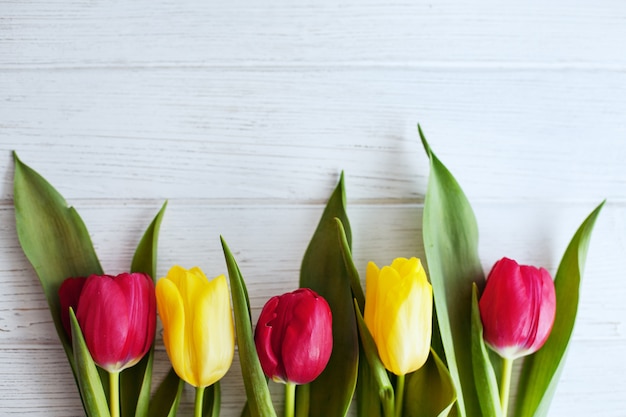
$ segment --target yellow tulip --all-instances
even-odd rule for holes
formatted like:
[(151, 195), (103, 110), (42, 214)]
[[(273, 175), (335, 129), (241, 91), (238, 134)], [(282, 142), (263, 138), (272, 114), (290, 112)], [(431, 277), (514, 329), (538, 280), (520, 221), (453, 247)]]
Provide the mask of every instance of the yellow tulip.
[(167, 353), (175, 371), (181, 379), (196, 387), (205, 387), (211, 385), (223, 377), (230, 367), (233, 360), (235, 339), (229, 289), (225, 278), (222, 274), (210, 282), (203, 272), (197, 267), (187, 270), (179, 266), (173, 266), (166, 276), (158, 281), (156, 287), (157, 308), (163, 325), (163, 338)]
[(396, 258), (391, 265), (379, 269), (373, 261), (368, 264), (366, 274), (366, 299), (364, 317), (367, 326), (376, 344), (381, 361), (387, 369), (397, 375), (404, 375), (419, 369), (428, 358), (432, 332), (432, 288), (428, 281), (424, 270), (419, 259)]

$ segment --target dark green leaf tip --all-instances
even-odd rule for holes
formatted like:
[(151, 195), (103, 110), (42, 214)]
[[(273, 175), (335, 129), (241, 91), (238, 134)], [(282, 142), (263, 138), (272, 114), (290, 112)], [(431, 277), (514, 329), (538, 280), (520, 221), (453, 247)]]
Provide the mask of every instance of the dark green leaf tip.
[(427, 141), (420, 124), (418, 122), (417, 129), (418, 127), (418, 132), (424, 148), (429, 157), (429, 158), (433, 155), (432, 150), (430, 146)]

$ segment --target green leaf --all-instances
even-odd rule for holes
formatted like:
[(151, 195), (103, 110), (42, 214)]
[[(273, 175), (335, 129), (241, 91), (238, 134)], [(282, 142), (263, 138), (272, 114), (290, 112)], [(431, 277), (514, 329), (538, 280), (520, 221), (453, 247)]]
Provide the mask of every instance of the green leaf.
[(342, 174), (339, 182), (328, 202), (315, 232), (304, 255), (300, 275), (300, 287), (311, 288), (327, 300), (331, 309), (333, 318), (333, 350), (328, 364), (320, 376), (310, 384), (310, 417), (340, 417), (346, 415), (355, 390), (358, 366), (358, 338), (350, 280), (342, 255), (337, 233), (335, 217), (341, 221), (345, 229), (346, 238), (349, 246), (351, 239), (351, 235), (345, 202), (344, 179)]
[(477, 251), (478, 245), (478, 230), (474, 214), (470, 205), (459, 185), (448, 169), (443, 165), (430, 148), (422, 131), (418, 126), (421, 139), (430, 160), (430, 174), (425, 202), (423, 221), (423, 237), (429, 273), (433, 289), (438, 324), (444, 351), (438, 354), (445, 357), (457, 394), (458, 414), (463, 417), (480, 416), (480, 409), (474, 379), (471, 358), (471, 322), (470, 317), (471, 305), (472, 283), (477, 283), (481, 289), (484, 284), (484, 276)]
[(205, 388), (202, 416), (206, 417), (219, 417), (221, 404), (221, 390), (219, 380), (212, 385)]
[(139, 272), (148, 274), (156, 284), (157, 264), (158, 240), (161, 223), (167, 206), (167, 202), (165, 202), (157, 214), (144, 233), (136, 249), (131, 265), (131, 272)]
[[(378, 409), (382, 408), (384, 417), (392, 417), (394, 414), (394, 389), (387, 372), (378, 354), (378, 349), (374, 340), (365, 323), (358, 304), (355, 299), (355, 309), (361, 345), (369, 367), (369, 371), (374, 383), (375, 390), (366, 394), (379, 397)], [(376, 415), (380, 414), (378, 410), (373, 410)]]
[[(154, 343), (147, 355), (138, 363), (134, 366), (121, 372), (120, 376), (122, 417), (148, 417), (152, 375), (152, 367), (154, 359)], [(131, 272), (147, 273), (156, 282), (158, 239), (160, 227), (167, 203), (165, 202), (142, 236), (134, 255), (131, 266)]]
[(405, 386), (404, 407), (403, 417), (445, 417), (449, 415), (457, 399), (453, 381), (445, 365), (432, 348), (429, 357), (424, 366), (416, 371), (406, 376)]
[(361, 314), (363, 314), (363, 310), (365, 303), (365, 296), (361, 284), (360, 278), (352, 257), (351, 250), (346, 231), (341, 220), (338, 218), (335, 219), (339, 241), (339, 246), (346, 270), (349, 277), (351, 289), (353, 295), (360, 310)]
[(74, 360), (76, 367), (76, 375), (84, 407), (86, 412), (89, 417), (103, 417), (110, 416), (106, 397), (98, 371), (87, 347), (79, 325), (73, 310), (70, 307), (70, 318), (72, 333), (72, 341), (74, 356)]
[(74, 358), (70, 338), (66, 335), (61, 321), (58, 291), (63, 281), (69, 277), (86, 277), (92, 274), (102, 274), (102, 270), (87, 230), (81, 218), (73, 207), (69, 207), (63, 197), (40, 175), (22, 162), (14, 151), (15, 172), (14, 177), (14, 200), (17, 235), (23, 251), (35, 270), (44, 291), (57, 333), (61, 341), (73, 370), (75, 372)]
[(605, 202), (601, 202), (588, 216), (576, 232), (567, 248), (559, 266), (555, 279), (556, 299), (556, 312), (555, 321), (550, 336), (544, 345), (539, 351), (525, 359), (518, 389), (518, 397), (515, 416), (520, 417), (540, 417), (547, 416), (549, 407), (551, 401), (564, 365), (567, 348), (573, 331), (578, 306), (580, 285), (585, 264), (589, 242), (594, 225)]
[[(387, 408), (387, 416), (393, 409), (393, 388), (384, 367), (380, 362), (375, 344), (373, 354), (377, 357), (373, 361), (378, 361), (385, 376), (381, 380), (380, 369), (370, 363), (364, 348), (365, 343), (361, 342), (359, 346), (358, 372), (356, 389), (357, 405), (357, 417), (381, 417), (383, 413), (383, 403)], [(351, 251), (345, 229), (340, 219), (335, 218), (341, 253), (349, 278), (352, 292), (355, 302), (357, 316), (362, 317), (365, 299), (358, 272), (352, 258)], [(365, 326), (365, 330), (371, 340), (371, 335)], [(384, 386), (392, 389), (389, 392)], [(359, 330), (361, 323), (357, 322)], [(390, 402), (388, 399), (390, 392), (391, 396)], [(365, 337), (361, 335), (361, 340)]]
[(269, 417), (276, 416), (266, 379), (261, 366), (256, 350), (253, 337), (248, 295), (244, 280), (237, 264), (223, 237), (221, 237), (221, 241), (229, 275), (232, 297), (236, 331), (241, 369), (251, 417)]
[(168, 373), (155, 392), (149, 404), (149, 411), (148, 415), (151, 417), (176, 417), (184, 385), (184, 381), (178, 377), (173, 368), (170, 368)]
[(500, 402), (498, 384), (495, 372), (490, 360), (490, 356), (483, 338), (483, 328), (478, 303), (478, 289), (475, 284), (472, 289), (472, 311), (471, 315), (472, 325), (472, 343), (471, 347), (473, 368), (476, 387), (481, 387), (478, 390), (478, 395), (483, 417), (502, 417), (502, 408)]

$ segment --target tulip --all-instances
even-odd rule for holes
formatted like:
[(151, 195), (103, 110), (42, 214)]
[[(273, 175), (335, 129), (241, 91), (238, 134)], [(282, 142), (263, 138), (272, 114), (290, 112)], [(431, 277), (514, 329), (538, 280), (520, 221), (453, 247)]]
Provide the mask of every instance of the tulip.
[(88, 349), (95, 363), (109, 373), (110, 395), (110, 413), (112, 417), (119, 417), (119, 372), (136, 364), (149, 350), (154, 339), (156, 320), (156, 306), (153, 280), (148, 275), (141, 273), (123, 273), (114, 277), (107, 275), (92, 275), (86, 278), (70, 278), (64, 281), (59, 290), (59, 298), (62, 309), (61, 313), (64, 326), (67, 332), (69, 325), (69, 307), (76, 309), (76, 317), (84, 337)]
[(503, 415), (507, 415), (509, 391), (513, 360), (534, 353), (543, 346), (549, 335), (554, 322), (556, 307), (555, 287), (551, 276), (545, 269), (522, 265), (511, 259), (504, 258), (495, 263), (488, 277), (485, 288), (479, 302), (479, 307), (483, 329), (483, 336), (487, 345), (504, 358), (501, 382), (500, 395)]
[(310, 289), (302, 288), (295, 291), (271, 298), (262, 309), (255, 331), (255, 344), (264, 373), (269, 377), (278, 382), (292, 382), (296, 384), (305, 384), (314, 380), (325, 368), (329, 360), (332, 350), (332, 316), (330, 308), (325, 299)]
[(69, 306), (76, 310), (76, 316), (90, 353), (95, 363), (109, 372), (118, 372), (135, 364), (147, 353), (154, 339), (156, 319), (156, 310), (153, 281), (148, 275), (140, 273), (123, 273), (115, 277), (107, 275), (92, 275), (87, 278), (70, 278), (64, 281), (59, 290), (60, 303), (62, 308), (61, 313), (64, 326), (69, 336)]
[(432, 330), (432, 288), (428, 281), (424, 270), (419, 259), (396, 258), (391, 265), (379, 269), (374, 262), (369, 262), (366, 271), (366, 298), (364, 316), (365, 323), (376, 344), (381, 361), (388, 370), (397, 375), (405, 375), (419, 369), (426, 361), (429, 355)]
[(504, 258), (496, 262), (489, 275), (485, 288), (479, 303), (480, 312), (484, 330), (484, 338), (486, 343), (503, 358), (514, 359), (533, 353), (542, 347), (549, 335), (554, 322), (556, 307), (556, 301), (554, 283), (549, 273), (544, 269), (531, 266), (519, 265), (516, 261)]
[(285, 416), (293, 416), (295, 388), (296, 384), (307, 384), (317, 378), (325, 368), (329, 361), (333, 346), (332, 329), (332, 314), (329, 306), (325, 299), (309, 288), (301, 288), (292, 292), (273, 297), (265, 304), (260, 314), (255, 331), (254, 338), (256, 348), (263, 371), (270, 378), (277, 382), (285, 382)]
[(157, 307), (163, 326), (163, 339), (168, 356), (177, 375), (182, 379), (196, 388), (196, 413), (201, 412), (202, 395), (204, 388), (213, 384), (223, 377), (230, 367), (234, 356), (234, 329), (229, 291), (225, 276), (221, 275), (210, 281), (197, 266), (188, 270), (178, 266), (173, 266), (166, 276), (158, 281), (156, 287)]

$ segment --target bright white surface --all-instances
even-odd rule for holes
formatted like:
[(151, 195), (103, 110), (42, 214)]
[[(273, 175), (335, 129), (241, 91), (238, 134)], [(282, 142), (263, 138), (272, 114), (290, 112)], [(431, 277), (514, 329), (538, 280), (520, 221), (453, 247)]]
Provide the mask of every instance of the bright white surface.
[[(626, 248), (626, 66), (626, 3), (618, 0), (579, 1), (443, 2), (369, 0), (300, 2), (105, 1), (0, 1), (0, 364), (0, 415), (81, 416), (82, 410), (67, 363), (57, 340), (38, 281), (18, 246), (14, 225), (11, 149), (48, 179), (84, 217), (105, 270), (114, 273), (127, 268), (140, 235), (165, 199), (170, 199), (160, 238), (159, 271), (162, 276), (172, 264), (199, 265), (211, 276), (226, 272), (218, 239), (223, 234), (236, 255), (249, 287), (255, 318), (267, 297), (295, 288), (302, 255), (340, 171), (345, 169), (349, 214), (353, 228), (355, 258), (362, 273), (368, 259), (387, 264), (395, 256), (421, 255), (421, 213), (429, 168), (414, 127), (420, 121), (433, 148), (459, 180), (475, 208), (481, 233), (481, 257), (486, 270), (503, 255), (554, 270), (576, 227), (603, 198), (608, 199), (592, 237), (577, 324), (567, 362), (550, 416), (626, 416), (626, 290), (622, 266)], [(224, 381), (223, 416), (237, 416), (244, 398), (240, 372), (236, 362)], [(163, 348), (159, 348), (159, 373), (167, 368)]]

